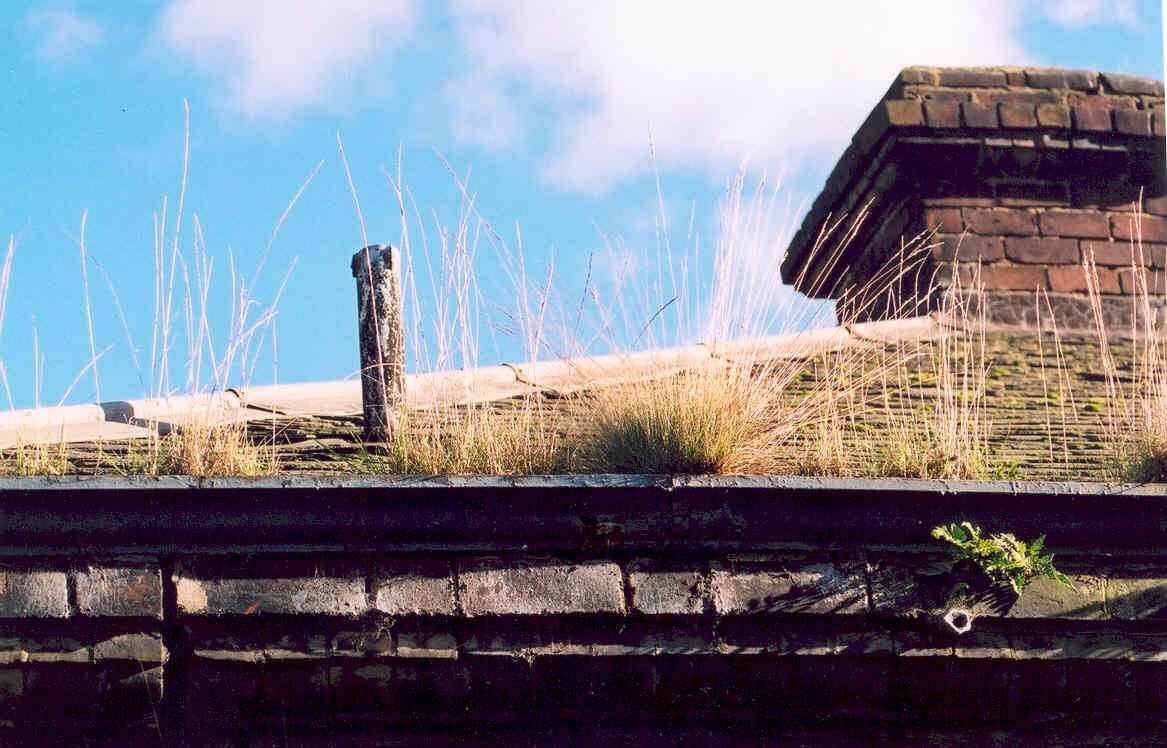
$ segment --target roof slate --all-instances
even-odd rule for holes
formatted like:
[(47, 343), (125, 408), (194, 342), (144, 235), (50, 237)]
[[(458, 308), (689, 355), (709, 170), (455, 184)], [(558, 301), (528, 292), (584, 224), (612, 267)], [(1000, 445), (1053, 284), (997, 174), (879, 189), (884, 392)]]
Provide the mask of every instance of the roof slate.
[[(1067, 332), (1061, 336), (1062, 377), (1053, 339), (1047, 332), (1042, 340), (1034, 330), (996, 327), (985, 341), (989, 367), (984, 410), (991, 423), (992, 458), (1005, 472), (1025, 479), (1099, 480), (1107, 477), (1108, 449), (1103, 421), (1109, 399), (1095, 339), (1090, 334)], [(586, 426), (587, 390), (637, 378), (669, 375), (692, 366), (741, 355), (806, 359), (808, 368), (792, 397), (817, 385), (812, 362), (816, 355), (857, 346), (892, 347), (931, 341), (940, 328), (935, 316), (824, 329), (807, 334), (717, 346), (642, 353), (632, 357), (604, 357), (584, 362), (548, 362), (535, 367), (503, 366), (474, 371), (410, 377), (411, 401), (415, 407), (453, 406), (467, 402), (466, 393), (478, 385), (475, 401), (492, 403), (497, 412), (517, 412), (526, 395), (539, 391), (541, 406), (563, 416), (568, 438), (578, 438)], [(358, 472), (362, 456), (359, 382), (271, 386), (231, 391), (224, 417), (248, 419), (253, 437), (279, 443), (282, 472)], [(116, 451), (119, 440), (150, 433), (144, 426), (93, 420), (50, 427), (48, 412), (35, 413), (42, 426), (34, 432), (53, 444), (66, 434), (70, 464), (79, 473), (102, 472), (103, 458)], [(918, 405), (931, 403), (936, 395), (928, 380), (917, 372), (903, 391), (892, 388), (888, 405), (894, 409), (909, 398)], [(883, 405), (865, 408), (858, 417), (860, 433), (888, 428)], [(1133, 350), (1131, 341), (1110, 341), (1117, 361), (1129, 361)], [(858, 475), (870, 456), (856, 443), (849, 468)], [(19, 441), (10, 415), (7, 432), (0, 418), (0, 436), (10, 445)], [(880, 402), (884, 393), (874, 385), (867, 394), (872, 403)], [(155, 404), (154, 416), (166, 423), (172, 417)], [(798, 445), (791, 446), (791, 472), (798, 462)], [(90, 411), (75, 408), (62, 410), (69, 416)], [(119, 412), (107, 406), (88, 406), (107, 413)], [(176, 399), (180, 409), (191, 407), (188, 400)]]

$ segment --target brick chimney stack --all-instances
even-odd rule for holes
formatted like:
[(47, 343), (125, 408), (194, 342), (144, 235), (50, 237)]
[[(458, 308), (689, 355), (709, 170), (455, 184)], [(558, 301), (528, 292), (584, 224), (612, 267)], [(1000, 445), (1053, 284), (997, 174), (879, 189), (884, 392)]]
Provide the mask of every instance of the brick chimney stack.
[[(1141, 224), (1144, 254), (1157, 290), (1165, 291), (1163, 273), (1167, 260), (1167, 162), (1163, 83), (1154, 79), (1077, 70), (1018, 68), (911, 68), (905, 69), (854, 136), (791, 244), (781, 270), (785, 281), (814, 297), (839, 299), (899, 253), (901, 241), (934, 229), (936, 245), (926, 262), (926, 270), (948, 279), (954, 270), (966, 277), (979, 261), (989, 317), (997, 323), (1033, 325), (1035, 288), (1047, 289), (1060, 325), (1077, 328), (1091, 324), (1081, 260), (1091, 252), (1098, 266), (1107, 317), (1121, 322), (1130, 316), (1132, 220), (1136, 203), (1144, 213)], [(829, 218), (855, 214), (869, 204), (869, 214), (846, 251), (838, 256), (813, 252), (814, 240)], [(935, 297), (924, 300), (925, 308), (935, 305)]]

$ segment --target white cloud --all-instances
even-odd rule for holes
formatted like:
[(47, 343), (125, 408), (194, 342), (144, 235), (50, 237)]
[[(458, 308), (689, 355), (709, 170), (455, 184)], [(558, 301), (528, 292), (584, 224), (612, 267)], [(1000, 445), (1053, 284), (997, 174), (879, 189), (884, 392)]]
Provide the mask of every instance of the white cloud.
[(346, 76), (395, 48), (413, 28), (418, 11), (416, 0), (172, 0), (160, 18), (161, 38), (182, 54), (223, 79), (232, 105), (249, 116), (281, 115), (308, 107), (325, 97), (333, 87), (346, 83)]
[(463, 141), (492, 148), (501, 148), (511, 145), (520, 136), (522, 131), (518, 116), (505, 94), (488, 78), (471, 75), (461, 79), (452, 81), (446, 85), (446, 98), (453, 116), (451, 125), (454, 136)]
[(1046, 0), (1040, 4), (1043, 14), (1056, 23), (1071, 28), (1080, 28), (1092, 25), (1108, 23), (1133, 27), (1138, 25), (1138, 15), (1135, 0)]
[(101, 45), (105, 37), (104, 27), (96, 20), (82, 15), (66, 7), (48, 7), (28, 12), (26, 22), (36, 39), (36, 53), (41, 59), (54, 64), (65, 65), (76, 62), (88, 53)]
[(750, 157), (754, 164), (795, 166), (838, 152), (902, 66), (914, 64), (947, 65), (1019, 63), (1028, 60), (1017, 38), (1024, 10), (1016, 0), (881, 0), (784, 3), (732, 0), (712, 4), (701, 0), (595, 0), (585, 3), (532, 3), (519, 0), (454, 0), (455, 23), (466, 47), (475, 88), (493, 105), (494, 118), (509, 103), (512, 112), (520, 95), (534, 96), (553, 113), (557, 148), (545, 167), (552, 180), (569, 187), (598, 190), (648, 169), (648, 138), (651, 130), (660, 167), (689, 166), (724, 173)]

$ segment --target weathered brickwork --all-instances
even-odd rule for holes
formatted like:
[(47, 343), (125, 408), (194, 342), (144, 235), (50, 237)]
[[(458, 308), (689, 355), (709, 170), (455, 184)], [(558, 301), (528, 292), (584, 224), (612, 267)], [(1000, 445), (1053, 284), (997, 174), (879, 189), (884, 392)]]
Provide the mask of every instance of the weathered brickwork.
[[(972, 265), (980, 265), (990, 319), (1003, 322), (1032, 320), (1033, 315), (1017, 305), (1033, 306), (1032, 291), (1065, 297), (1059, 304), (1077, 310), (1087, 293), (1083, 264), (1130, 268), (1133, 244), (1142, 242), (1135, 263), (1161, 267), (1167, 252), (1167, 147), (1162, 136), (1163, 84), (1156, 80), (1088, 71), (1021, 68), (905, 69), (857, 133), (806, 218), (783, 263), (784, 277), (812, 296), (841, 298), (896, 258), (901, 241), (929, 233), (933, 249), (923, 275), (938, 278), (940, 291), (950, 278), (970, 279)], [(855, 214), (866, 205), (871, 211), (841, 260), (810, 249), (827, 216)], [(1136, 294), (1137, 285), (1105, 269), (1099, 275), (1097, 290), (1106, 297)], [(873, 317), (886, 313), (889, 307), (876, 305), (866, 312)], [(901, 289), (905, 295), (919, 293), (915, 282)], [(920, 307), (911, 304), (899, 311), (917, 312)], [(894, 226), (883, 218), (895, 214)]]
[(89, 616), (128, 617), (139, 617), (162, 618), (162, 602), (161, 579), (158, 568), (143, 566), (103, 566), (91, 565), (75, 572), (76, 597), (78, 613)]
[[(846, 506), (865, 515), (850, 519), (839, 505), (813, 520), (816, 507), (851, 489), (808, 480), (794, 493), (749, 494), (759, 482), (647, 494), (641, 501), (607, 501), (601, 488), (563, 502), (536, 500), (524, 510), (556, 528), (586, 527), (586, 501), (603, 500), (622, 528), (641, 528), (600, 548), (569, 532), (540, 535), (536, 524), (520, 535), (432, 547), (347, 550), (327, 540), (322, 551), (294, 550), (304, 537), (293, 527), (291, 545), (268, 547), (270, 534), (243, 554), (231, 539), (217, 552), (201, 538), (195, 546), (129, 558), (38, 556), (12, 560), (5, 566), (0, 629), (0, 742), (30, 742), (49, 734), (66, 742), (222, 743), (223, 739), (357, 729), (414, 735), (424, 727), (445, 731), (504, 722), (603, 720), (626, 726), (642, 720), (701, 719), (722, 729), (741, 720), (880, 720), (900, 725), (935, 719), (962, 726), (990, 718), (1011, 725), (1078, 714), (1099, 687), (1109, 689), (1091, 708), (1102, 722), (1133, 713), (1158, 726), (1167, 671), (1167, 568), (1157, 556), (1162, 496), (1148, 488), (1128, 503), (1125, 492), (1074, 484), (1028, 505), (1024, 486), (965, 496), (948, 485), (922, 498), (911, 481)], [(1054, 547), (1073, 589), (1038, 579), (1018, 595), (926, 540), (940, 501), (976, 511), (985, 502), (995, 507), (978, 520), (1031, 536), (1039, 527), (1070, 545)], [(971, 631), (957, 635), (943, 621), (957, 607), (970, 617)], [(447, 526), (467, 521), (438, 509), (432, 521)], [(1034, 695), (997, 701), (997, 689)], [(566, 512), (580, 522), (552, 521)]]

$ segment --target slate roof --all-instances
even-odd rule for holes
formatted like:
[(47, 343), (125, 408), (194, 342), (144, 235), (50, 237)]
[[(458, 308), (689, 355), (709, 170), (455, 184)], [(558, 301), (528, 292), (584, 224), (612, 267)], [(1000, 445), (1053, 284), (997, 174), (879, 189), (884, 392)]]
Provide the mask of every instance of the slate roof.
[[(163, 401), (127, 401), (0, 414), (0, 447), (37, 441), (54, 445), (64, 439), (72, 467), (79, 473), (101, 472), (100, 453), (108, 455), (129, 439), (150, 435), (153, 423), (181, 424), (193, 413), (215, 408), (222, 419), (246, 419), (254, 437), (263, 440), (277, 438), (283, 472), (353, 472), (364, 450), (360, 442), (360, 386), (356, 380), (332, 382), (267, 386), (230, 390), (219, 397), (181, 397)], [(1088, 332), (1064, 332), (1061, 338), (1066, 378), (1060, 386), (1052, 336), (1021, 328), (993, 327), (986, 341), (990, 367), (985, 400), (994, 460), (1025, 479), (1104, 479), (1108, 454), (1102, 429), (1107, 393), (1099, 364), (1097, 340)], [(902, 346), (935, 339), (942, 323), (936, 315), (816, 330), (812, 332), (720, 346), (698, 346), (568, 362), (544, 362), (535, 367), (508, 364), (471, 371), (409, 376), (407, 384), (408, 399), (415, 408), (452, 407), (473, 400), (492, 403), (499, 411), (514, 410), (526, 395), (537, 392), (543, 406), (566, 414), (566, 429), (585, 428), (586, 419), (573, 417), (586, 407), (587, 390), (637, 378), (662, 376), (743, 354), (802, 359), (809, 365), (798, 387), (814, 387), (813, 356), (857, 346)], [(893, 390), (893, 407), (905, 396), (927, 403), (935, 394), (925, 374), (908, 375), (908, 390)], [(872, 406), (859, 417), (860, 428), (884, 428), (884, 409)], [(1131, 341), (1111, 341), (1117, 361), (1129, 359)], [(857, 446), (852, 467), (856, 472), (867, 457)], [(875, 385), (867, 392), (873, 404), (883, 396)], [(582, 399), (563, 396), (583, 392)]]

